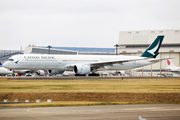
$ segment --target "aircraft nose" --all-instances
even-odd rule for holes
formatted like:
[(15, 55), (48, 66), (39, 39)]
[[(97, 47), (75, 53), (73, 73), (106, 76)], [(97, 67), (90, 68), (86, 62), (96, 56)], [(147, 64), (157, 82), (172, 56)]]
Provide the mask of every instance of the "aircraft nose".
[(9, 63), (5, 62), (2, 66), (3, 67), (8, 68), (9, 67)]

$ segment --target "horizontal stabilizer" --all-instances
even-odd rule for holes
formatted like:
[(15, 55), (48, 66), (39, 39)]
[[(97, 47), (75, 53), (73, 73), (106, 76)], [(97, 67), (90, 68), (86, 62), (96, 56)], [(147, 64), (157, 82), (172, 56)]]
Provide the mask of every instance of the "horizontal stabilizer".
[(171, 59), (173, 58), (165, 58), (161, 59), (151, 59), (148, 61), (153, 62), (158, 62), (164, 60)]

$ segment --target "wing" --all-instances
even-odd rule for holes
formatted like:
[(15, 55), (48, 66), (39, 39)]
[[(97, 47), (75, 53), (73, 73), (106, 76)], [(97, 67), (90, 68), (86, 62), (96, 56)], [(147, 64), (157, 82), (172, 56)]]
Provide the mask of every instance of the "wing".
[(174, 58), (165, 58), (161, 59), (149, 59), (149, 62), (155, 62), (153, 63), (158, 62), (163, 60), (172, 59)]
[(122, 63), (133, 61), (142, 60), (149, 59), (147, 58), (142, 57), (144, 58), (130, 59), (116, 60), (106, 61), (100, 62), (96, 62), (90, 63), (91, 68), (92, 67), (95, 67), (96, 68), (105, 66), (110, 65), (108, 66), (113, 66), (113, 64), (124, 64)]

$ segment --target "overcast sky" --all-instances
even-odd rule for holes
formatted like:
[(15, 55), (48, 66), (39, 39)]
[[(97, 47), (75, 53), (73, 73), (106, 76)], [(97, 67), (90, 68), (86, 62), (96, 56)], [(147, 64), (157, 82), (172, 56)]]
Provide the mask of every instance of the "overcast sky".
[(180, 29), (180, 0), (0, 0), (0, 50), (19, 50), (21, 45), (23, 49), (30, 44), (33, 44), (37, 46), (46, 46), (51, 45), (51, 46), (74, 47), (104, 47), (113, 48), (118, 42), (118, 37), (119, 31), (154, 30)]

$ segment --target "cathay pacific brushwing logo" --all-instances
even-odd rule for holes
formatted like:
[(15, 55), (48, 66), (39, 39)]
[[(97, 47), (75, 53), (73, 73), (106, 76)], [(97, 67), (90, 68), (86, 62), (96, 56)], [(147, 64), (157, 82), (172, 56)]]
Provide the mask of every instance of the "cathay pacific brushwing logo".
[(19, 61), (14, 62), (17, 64), (18, 64)]
[(154, 53), (158, 48), (160, 43), (160, 39), (158, 43), (153, 49), (149, 50), (146, 51), (153, 55), (156, 55)]

